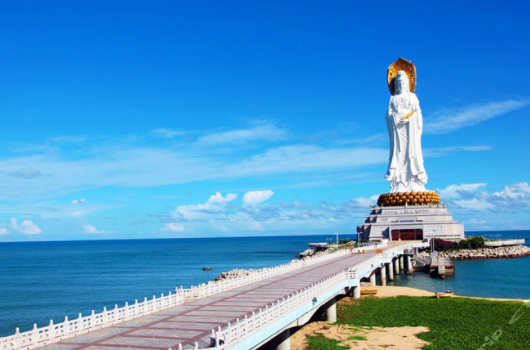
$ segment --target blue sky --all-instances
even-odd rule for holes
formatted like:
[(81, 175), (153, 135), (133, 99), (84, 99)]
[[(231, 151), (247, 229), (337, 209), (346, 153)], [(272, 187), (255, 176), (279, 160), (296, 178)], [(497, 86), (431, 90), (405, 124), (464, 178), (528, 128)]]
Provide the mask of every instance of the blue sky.
[(399, 57), (414, 61), (418, 70), (416, 93), (423, 112), (425, 128), (422, 140), (428, 179), (427, 189), (438, 191), (457, 221), (464, 222), (468, 231), (525, 229), (530, 227), (529, 145), (530, 109), (529, 69), (530, 43), (529, 5), (524, 1), (408, 2), (396, 10), (395, 2), (311, 1), (147, 1), (52, 1), (3, 2), (0, 6), (0, 205), (0, 241), (190, 237), (353, 233), (379, 195), (390, 190), (385, 180), (389, 143), (384, 116), (390, 95), (386, 83), (386, 68)]

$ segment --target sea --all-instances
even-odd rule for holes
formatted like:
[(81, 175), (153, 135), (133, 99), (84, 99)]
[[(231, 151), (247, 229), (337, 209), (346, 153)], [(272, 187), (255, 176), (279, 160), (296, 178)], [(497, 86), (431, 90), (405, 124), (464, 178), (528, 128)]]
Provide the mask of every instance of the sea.
[[(287, 236), (125, 240), (31, 242), (12, 242), (0, 243), (0, 337), (13, 334), (18, 326), (21, 332), (32, 329), (35, 322), (39, 327), (48, 325), (51, 319), (56, 323), (62, 322), (66, 316), (70, 319), (102, 310), (122, 306), (127, 302), (131, 303), (174, 291), (176, 287), (196, 285), (213, 280), (222, 272), (236, 268), (247, 269), (257, 269), (287, 263), (295, 258), (296, 254), (307, 249), (310, 242), (326, 242), (335, 238), (335, 234), (318, 236)], [(514, 259), (497, 259), (454, 262), (456, 275), (443, 280), (431, 278), (428, 274), (399, 275), (390, 285), (405, 286), (434, 291), (452, 290), (458, 295), (482, 297), (530, 299), (530, 257)], [(467, 235), (484, 235), (491, 238), (524, 238), (530, 244), (530, 231), (509, 231), (505, 232), (472, 232)], [(202, 267), (211, 267), (212, 271), (203, 271)], [(339, 237), (355, 239), (355, 235)]]

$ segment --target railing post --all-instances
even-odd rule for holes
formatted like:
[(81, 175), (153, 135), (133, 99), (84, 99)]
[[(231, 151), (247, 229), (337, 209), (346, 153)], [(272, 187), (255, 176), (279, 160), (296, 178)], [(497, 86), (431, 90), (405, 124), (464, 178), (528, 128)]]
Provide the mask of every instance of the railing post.
[(103, 312), (102, 325), (106, 325), (107, 321), (107, 311), (105, 306), (103, 309)]
[(33, 328), (32, 339), (32, 344), (35, 348), (37, 346), (38, 342), (38, 331), (37, 324), (35, 323)]
[(69, 333), (70, 333), (70, 327), (68, 323), (68, 318), (69, 317), (65, 316), (65, 319), (63, 323), (62, 331), (63, 335), (65, 335)]
[[(54, 324), (53, 325), (53, 320), (51, 319), (50, 321), (48, 333), (50, 334), (50, 338), (53, 339), (55, 339), (55, 335), (56, 335)], [(17, 331), (18, 333), (18, 329), (17, 327)]]
[(16, 331), (14, 337), (15, 349), (16, 349), (20, 348), (21, 344), (20, 345), (21, 341), (19, 329), (17, 326)]

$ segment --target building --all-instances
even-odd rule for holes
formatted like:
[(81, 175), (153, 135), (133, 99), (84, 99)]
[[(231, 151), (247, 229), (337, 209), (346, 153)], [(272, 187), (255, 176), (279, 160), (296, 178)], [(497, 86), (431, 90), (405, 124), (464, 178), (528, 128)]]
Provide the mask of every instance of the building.
[(447, 211), (446, 205), (436, 205), (379, 207), (375, 206), (370, 206), (370, 215), (366, 216), (365, 222), (357, 227), (358, 240), (380, 240), (387, 239), (391, 241), (414, 240), (420, 240), (432, 238), (451, 239), (462, 239), (465, 237), (464, 230), (464, 225), (454, 220), (451, 213)]

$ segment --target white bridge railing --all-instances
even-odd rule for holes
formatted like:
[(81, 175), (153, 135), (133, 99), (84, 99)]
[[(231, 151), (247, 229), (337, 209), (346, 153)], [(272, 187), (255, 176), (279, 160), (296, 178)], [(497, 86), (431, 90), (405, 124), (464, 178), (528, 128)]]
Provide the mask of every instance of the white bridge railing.
[[(224, 329), (212, 330), (212, 338), (215, 344), (207, 349), (225, 350), (243, 340), (256, 332), (265, 326), (272, 324), (308, 302), (315, 302), (314, 297), (322, 294), (353, 276), (357, 276), (355, 270), (351, 269), (346, 269), (335, 274), (317, 283), (316, 283), (273, 303), (270, 308), (267, 304), (266, 309), (261, 309), (257, 312), (253, 312), (250, 316), (245, 315), (245, 319), (239, 319), (233, 324), (229, 323)], [(194, 349), (199, 349), (197, 342)], [(182, 349), (179, 345), (179, 350)]]
[(296, 260), (289, 263), (259, 270), (246, 276), (224, 281), (211, 282), (197, 286), (192, 286), (188, 289), (176, 288), (175, 293), (159, 297), (154, 296), (149, 301), (146, 297), (143, 302), (131, 304), (126, 303), (121, 309), (116, 305), (114, 309), (108, 310), (104, 308), (102, 312), (95, 314), (93, 310), (91, 315), (83, 317), (80, 313), (76, 319), (69, 320), (67, 316), (63, 322), (55, 324), (51, 319), (49, 325), (38, 328), (36, 323), (31, 331), (21, 332), (17, 328), (15, 334), (0, 338), (0, 350), (17, 350), (21, 349), (28, 350), (54, 343), (107, 327), (183, 304), (187, 300), (202, 298), (216, 294), (281, 274), (350, 254), (349, 250), (341, 250), (313, 258), (309, 257), (304, 260)]
[[(207, 349), (225, 350), (250, 336), (258, 331), (262, 327), (273, 323), (284, 317), (292, 311), (305, 304), (311, 301), (315, 296), (320, 295), (338, 284), (348, 280), (353, 280), (364, 277), (358, 274), (368, 268), (375, 269), (381, 266), (380, 258), (388, 259), (390, 254), (397, 253), (411, 247), (398, 246), (394, 248), (389, 249), (382, 254), (377, 254), (365, 261), (352, 267), (350, 267), (304, 289), (287, 297), (277, 301), (269, 308), (261, 309), (257, 312), (253, 312), (250, 316), (245, 315), (245, 319), (237, 319), (234, 324), (228, 323), (224, 329), (218, 328), (217, 330), (213, 329), (211, 337), (213, 344)], [(196, 342), (194, 349), (199, 350), (199, 346)], [(177, 350), (182, 350), (181, 345)]]

